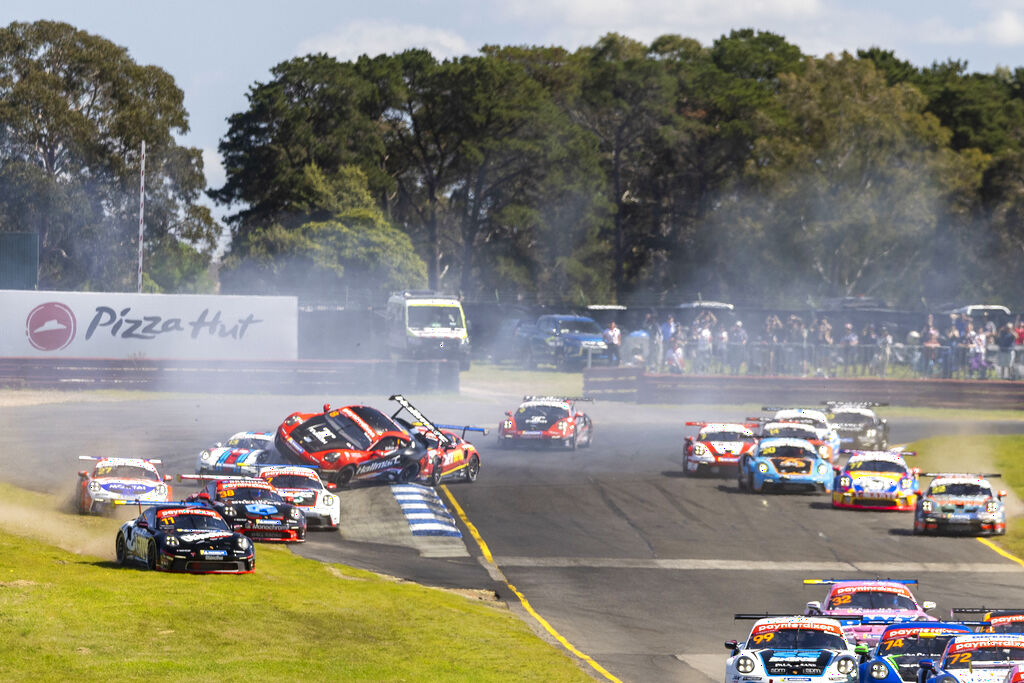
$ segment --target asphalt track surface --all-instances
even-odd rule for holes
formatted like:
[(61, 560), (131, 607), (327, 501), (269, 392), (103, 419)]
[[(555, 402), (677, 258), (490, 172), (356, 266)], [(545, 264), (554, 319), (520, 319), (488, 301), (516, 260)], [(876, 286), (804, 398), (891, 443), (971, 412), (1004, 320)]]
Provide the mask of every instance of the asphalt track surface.
[[(918, 599), (938, 602), (937, 616), (947, 616), (949, 607), (1024, 605), (1024, 568), (970, 538), (924, 538), (911, 535), (911, 514), (832, 510), (825, 495), (740, 494), (731, 479), (684, 477), (679, 464), (684, 420), (741, 419), (744, 413), (694, 414), (692, 409), (599, 403), (588, 408), (596, 423), (593, 448), (576, 450), (497, 450), (493, 434), (476, 441), (484, 459), (480, 479), (474, 484), (455, 483), (447, 486), (490, 550), (502, 574), (565, 639), (621, 681), (722, 681), (726, 654), (722, 641), (745, 638), (750, 624), (732, 620), (735, 612), (801, 612), (806, 601), (823, 599), (823, 587), (802, 586), (803, 578), (916, 578)], [(166, 472), (192, 472), (198, 450), (243, 429), (272, 429), (292, 410), (316, 411), (326, 397), (202, 397), (16, 407), (0, 412), (0, 424), (6, 437), (0, 457), (3, 479), (29, 489), (71, 493), (78, 470), (88, 467), (75, 456), (103, 454), (164, 459)], [(434, 585), (492, 589), (517, 608), (517, 598), (483, 566), (480, 548), (463, 527), (469, 558), (424, 558), (410, 548), (346, 541), (334, 534), (314, 534), (297, 552), (319, 559), (346, 563)], [(412, 398), (425, 413), (440, 422), (463, 422), (495, 427), (504, 410), (515, 407), (515, 397), (479, 393), (459, 398)], [(893, 420), (892, 438), (901, 442), (939, 434), (1024, 433), (1024, 423), (972, 423)], [(328, 397), (337, 405), (357, 401), (387, 409), (385, 396)]]

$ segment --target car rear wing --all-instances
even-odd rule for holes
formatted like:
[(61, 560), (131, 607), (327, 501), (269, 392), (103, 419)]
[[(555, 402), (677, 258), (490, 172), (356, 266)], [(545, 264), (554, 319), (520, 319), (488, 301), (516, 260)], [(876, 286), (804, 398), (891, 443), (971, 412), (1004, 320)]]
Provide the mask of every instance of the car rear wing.
[(461, 431), (461, 436), (464, 440), (467, 432), (475, 432), (484, 435), (488, 435), (489, 431), (487, 428), (471, 426), (452, 425), (442, 424), (437, 424), (436, 427), (440, 429), (446, 429), (454, 432)]
[(760, 419), (755, 419), (751, 422), (752, 418), (746, 418), (747, 422), (708, 421), (685, 421), (685, 426), (705, 427), (711, 424), (730, 425), (738, 425), (748, 429), (754, 429), (762, 425)]
[(593, 402), (595, 400), (591, 397), (573, 396), (553, 396), (531, 395), (523, 395), (523, 401), (539, 401), (544, 400), (572, 402), (587, 401)]
[[(863, 579), (803, 579), (803, 585), (831, 585), (839, 583), (848, 583), (852, 581), (859, 581)], [(883, 581), (889, 583), (896, 583), (908, 585), (915, 585), (919, 583), (917, 579), (887, 579), (876, 578), (868, 580), (873, 581)]]
[(838, 453), (849, 455), (898, 455), (904, 457), (917, 455), (917, 451), (895, 450), (897, 449), (885, 450), (867, 450), (845, 449), (840, 449)]
[(971, 607), (965, 608), (950, 608), (950, 614), (952, 618), (957, 614), (991, 614), (997, 616), (1003, 616), (1017, 614), (1024, 615), (1024, 608), (1001, 608)]
[(420, 411), (414, 406), (401, 394), (389, 396), (389, 400), (395, 401), (400, 405), (400, 409), (392, 415), (393, 420), (404, 408), (419, 424), (418, 426), (427, 430), (440, 444), (450, 446), (452, 445), (451, 440)]
[(979, 473), (935, 472), (926, 472), (921, 475), (935, 478), (936, 477), (954, 477), (977, 478), (1000, 478), (1002, 477), (1001, 473)]
[[(78, 456), (78, 460), (95, 461), (110, 459), (110, 456), (91, 456), (82, 455)], [(120, 458), (124, 459), (138, 460), (143, 462), (147, 462), (151, 464), (162, 464), (162, 459), (133, 458)]]
[[(817, 619), (831, 619), (838, 622), (844, 626), (855, 625), (896, 624), (913, 622), (921, 623), (915, 615), (866, 615), (851, 613), (849, 614), (842, 614), (812, 615)], [(768, 618), (803, 618), (809, 616), (789, 613), (765, 613), (760, 614), (750, 613), (740, 613), (734, 614), (734, 620), (756, 620)], [(968, 626), (970, 622), (958, 622)]]
[(841, 407), (854, 407), (869, 408), (889, 406), (889, 402), (863, 401), (833, 401), (823, 401), (822, 405), (832, 408)]
[(258, 480), (258, 477), (242, 475), (210, 474), (177, 474), (179, 481), (199, 481), (203, 482), (216, 481), (240, 481), (245, 480), (249, 481)]

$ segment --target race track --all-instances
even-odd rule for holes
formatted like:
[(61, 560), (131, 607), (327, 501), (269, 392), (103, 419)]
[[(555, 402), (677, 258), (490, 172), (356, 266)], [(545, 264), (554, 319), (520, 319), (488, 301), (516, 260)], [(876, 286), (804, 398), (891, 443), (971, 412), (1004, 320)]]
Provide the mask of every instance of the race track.
[[(594, 447), (573, 452), (496, 450), (493, 435), (477, 440), (485, 464), (476, 484), (451, 483), (448, 488), (488, 546), (501, 573), (563, 637), (618, 678), (629, 681), (709, 681), (723, 678), (726, 640), (745, 637), (750, 624), (732, 620), (733, 612), (801, 612), (806, 601), (824, 598), (822, 587), (803, 587), (803, 578), (917, 578), (917, 598), (938, 602), (937, 616), (946, 616), (951, 606), (1024, 604), (1024, 569), (969, 538), (921, 538), (910, 535), (911, 514), (833, 511), (823, 495), (755, 495), (739, 493), (733, 480), (681, 477), (679, 458), (685, 419), (741, 419), (744, 413), (695, 414), (689, 409), (599, 403), (588, 408), (595, 421)], [(293, 409), (315, 410), (326, 397), (211, 397), (34, 406), (4, 409), (1, 420), (8, 439), (0, 457), (4, 479), (31, 489), (70, 492), (82, 464), (74, 456), (102, 454), (163, 458), (166, 472), (193, 472), (197, 450), (242, 429), (271, 429)], [(432, 584), (493, 589), (514, 603), (514, 595), (482, 567), (479, 547), (463, 527), (468, 556), (426, 557), (410, 548), (344, 540), (340, 534), (313, 534), (299, 552), (313, 557), (352, 564)], [(514, 407), (516, 397), (480, 393), (454, 400), (411, 397), (426, 414), (442, 422), (463, 422), (495, 427), (504, 410)], [(944, 433), (1024, 431), (1024, 423), (935, 423), (893, 420), (893, 439), (903, 441)], [(385, 396), (329, 397), (335, 404), (359, 400), (387, 409)], [(377, 496), (380, 492), (354, 491), (352, 495)]]

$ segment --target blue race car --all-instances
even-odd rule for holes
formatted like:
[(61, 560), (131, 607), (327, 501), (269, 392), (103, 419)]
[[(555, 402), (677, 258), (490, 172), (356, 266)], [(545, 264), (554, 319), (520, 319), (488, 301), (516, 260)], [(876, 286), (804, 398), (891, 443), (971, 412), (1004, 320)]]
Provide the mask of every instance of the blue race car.
[(947, 644), (955, 635), (970, 633), (970, 628), (964, 624), (932, 622), (895, 624), (885, 629), (873, 650), (868, 650), (867, 646), (858, 646), (858, 652), (868, 657), (859, 666), (860, 682), (891, 683), (916, 682), (921, 659), (932, 659), (940, 657)]
[(738, 484), (741, 491), (760, 493), (769, 489), (794, 491), (832, 491), (835, 472), (831, 463), (824, 459), (813, 444), (803, 439), (789, 438), (765, 438), (760, 441), (754, 451), (743, 456), (738, 466)]

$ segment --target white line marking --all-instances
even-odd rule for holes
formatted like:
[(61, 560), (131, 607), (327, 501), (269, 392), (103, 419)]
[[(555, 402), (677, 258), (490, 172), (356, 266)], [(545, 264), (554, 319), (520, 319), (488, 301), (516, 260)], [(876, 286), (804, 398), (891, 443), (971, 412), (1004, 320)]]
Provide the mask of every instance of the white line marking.
[(495, 564), (505, 567), (572, 568), (647, 569), (705, 571), (709, 570), (732, 571), (797, 571), (811, 573), (838, 572), (905, 573), (940, 572), (947, 573), (1024, 573), (1024, 567), (1009, 563), (877, 562), (852, 563), (848, 562), (782, 561), (760, 561), (709, 559), (655, 559), (621, 558), (523, 557), (495, 557)]

